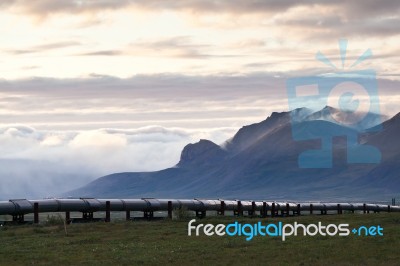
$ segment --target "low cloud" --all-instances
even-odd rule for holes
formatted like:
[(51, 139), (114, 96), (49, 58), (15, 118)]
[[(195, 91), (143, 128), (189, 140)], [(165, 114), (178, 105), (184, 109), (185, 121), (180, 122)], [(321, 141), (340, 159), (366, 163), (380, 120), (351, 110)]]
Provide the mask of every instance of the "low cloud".
[(156, 126), (128, 130), (111, 128), (78, 132), (40, 131), (28, 126), (0, 127), (0, 144), (2, 151), (0, 158), (0, 194), (2, 199), (25, 197), (29, 198), (38, 197), (56, 196), (64, 192), (81, 186), (101, 176), (117, 172), (134, 171), (154, 171), (174, 166), (179, 160), (180, 152), (186, 144), (197, 141), (201, 138), (207, 138), (219, 142), (229, 138), (236, 129), (232, 128), (219, 128), (211, 130), (188, 130), (177, 128), (167, 128)]

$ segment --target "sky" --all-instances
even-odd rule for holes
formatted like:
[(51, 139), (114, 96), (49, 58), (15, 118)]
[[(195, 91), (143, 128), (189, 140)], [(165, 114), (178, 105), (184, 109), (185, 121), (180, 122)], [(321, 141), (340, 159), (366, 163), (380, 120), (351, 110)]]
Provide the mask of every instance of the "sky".
[[(399, 75), (400, 5), (396, 0), (377, 1), (311, 0), (304, 1), (284, 0), (245, 1), (177, 0), (98, 0), (31, 0), (2, 0), (0, 4), (0, 146), (0, 198), (52, 196), (83, 185), (103, 175), (127, 171), (151, 171), (173, 166), (178, 162), (181, 150), (187, 144), (205, 138), (220, 144), (231, 137), (242, 126), (264, 120), (274, 111), (288, 111), (288, 105), (285, 85), (288, 78), (353, 70), (372, 69), (376, 71), (382, 112), (390, 116), (400, 111)], [(342, 68), (338, 39), (348, 39), (347, 57)], [(373, 56), (353, 68), (349, 67), (369, 48)], [(315, 59), (318, 51), (330, 59), (337, 69), (326, 65)]]

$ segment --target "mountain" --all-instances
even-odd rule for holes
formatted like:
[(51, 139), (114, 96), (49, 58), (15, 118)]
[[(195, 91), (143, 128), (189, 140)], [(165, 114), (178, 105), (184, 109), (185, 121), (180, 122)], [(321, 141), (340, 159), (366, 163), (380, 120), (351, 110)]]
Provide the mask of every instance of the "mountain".
[(323, 120), (328, 121), (334, 123), (339, 123), (343, 125), (347, 125), (349, 127), (362, 131), (378, 125), (388, 118), (384, 115), (378, 114), (371, 112), (359, 112), (343, 111), (326, 105), (326, 107), (319, 111), (315, 112), (304, 118), (304, 120), (310, 120), (308, 121), (317, 120)]
[[(400, 168), (400, 114), (376, 126), (377, 116), (364, 116), (366, 120), (363, 125), (374, 125), (373, 127), (361, 129), (345, 124), (331, 117), (346, 117), (336, 109), (326, 106), (324, 109), (314, 112), (306, 108), (301, 108), (288, 112), (274, 112), (265, 120), (258, 123), (242, 127), (233, 137), (220, 146), (208, 140), (201, 140), (196, 143), (187, 145), (182, 151), (180, 160), (176, 166), (155, 172), (118, 173), (101, 177), (81, 188), (68, 192), (63, 196), (112, 198), (147, 197), (190, 198), (242, 198), (253, 199), (334, 200), (339, 199), (366, 200), (384, 200), (400, 193), (400, 179), (398, 175)], [(378, 148), (382, 157), (381, 163), (347, 163), (353, 151), (363, 156), (371, 150), (371, 146)], [(327, 168), (299, 168), (299, 156), (305, 157), (318, 151), (322, 147), (326, 147), (318, 157), (313, 157), (308, 163), (332, 164)], [(345, 136), (356, 136), (354, 141), (349, 141)], [(328, 135), (327, 141), (322, 140)], [(357, 136), (362, 146), (357, 142)]]
[(228, 154), (226, 151), (216, 144), (211, 141), (202, 139), (198, 143), (186, 145), (181, 153), (180, 161), (177, 166), (180, 167), (192, 166), (192, 167), (204, 165), (205, 166), (209, 165), (213, 165), (219, 162), (224, 160)]

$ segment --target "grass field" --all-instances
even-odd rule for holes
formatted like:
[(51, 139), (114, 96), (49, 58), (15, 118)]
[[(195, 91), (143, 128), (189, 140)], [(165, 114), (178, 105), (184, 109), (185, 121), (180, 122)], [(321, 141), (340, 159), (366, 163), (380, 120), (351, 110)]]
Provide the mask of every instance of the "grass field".
[(246, 241), (244, 236), (237, 237), (215, 236), (208, 237), (203, 234), (197, 237), (187, 235), (187, 225), (189, 220), (172, 220), (145, 221), (78, 224), (67, 225), (67, 236), (62, 225), (40, 225), (6, 226), (0, 227), (0, 265), (137, 265), (144, 264), (159, 265), (281, 265), (400, 265), (400, 213), (368, 214), (321, 215), (264, 219), (259, 218), (209, 217), (201, 220), (201, 223), (229, 223), (237, 220), (243, 223), (266, 222), (276, 223), (280, 221), (287, 223), (297, 222), (305, 224), (321, 222), (325, 224), (350, 223), (350, 228), (363, 225), (381, 225), (384, 229), (384, 236), (351, 236), (344, 237), (302, 236), (290, 237), (284, 242), (278, 237), (256, 237), (250, 241)]

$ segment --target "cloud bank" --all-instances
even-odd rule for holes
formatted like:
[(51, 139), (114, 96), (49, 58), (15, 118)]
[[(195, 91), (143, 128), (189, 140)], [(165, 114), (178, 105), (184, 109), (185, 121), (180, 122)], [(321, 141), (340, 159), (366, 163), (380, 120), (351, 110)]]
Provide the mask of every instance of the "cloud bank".
[(77, 132), (45, 131), (39, 130), (26, 126), (20, 125), (18, 126), (0, 128), (0, 146), (2, 150), (0, 158), (0, 178), (1, 182), (0, 191), (1, 199), (18, 198), (52, 197), (85, 184), (101, 176), (116, 172), (133, 171), (154, 171), (174, 166), (179, 160), (180, 152), (187, 143), (194, 142), (201, 138), (206, 138), (221, 142), (231, 136), (235, 129), (231, 128), (218, 128), (206, 131), (196, 130), (188, 130), (177, 128), (166, 128), (158, 126), (153, 126), (129, 130), (125, 129), (114, 129), (110, 128)]

